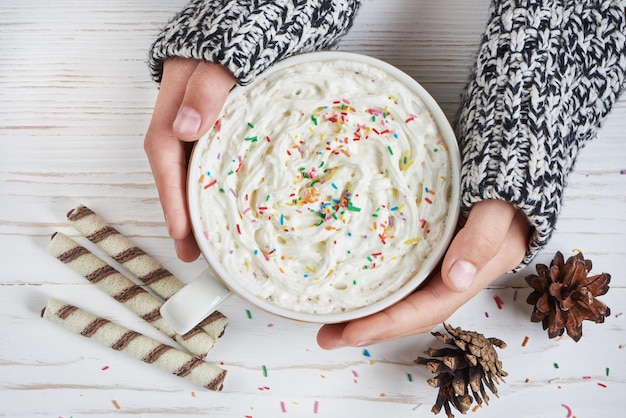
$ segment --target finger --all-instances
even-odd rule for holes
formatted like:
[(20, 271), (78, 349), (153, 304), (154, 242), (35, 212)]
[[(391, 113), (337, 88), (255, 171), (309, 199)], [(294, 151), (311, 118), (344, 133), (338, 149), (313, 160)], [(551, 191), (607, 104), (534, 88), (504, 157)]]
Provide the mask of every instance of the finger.
[[(150, 124), (144, 140), (144, 148), (152, 170), (170, 236), (174, 239), (178, 254), (181, 259), (188, 261), (197, 258), (197, 251), (187, 251), (194, 247), (187, 242), (178, 242), (186, 239), (190, 232), (190, 226), (187, 215), (185, 187), (187, 160), (187, 153), (186, 145), (177, 138), (172, 127), (174, 119), (184, 96), (186, 83), (197, 66), (197, 61), (178, 59), (170, 59), (165, 62), (163, 77)], [(178, 252), (178, 249), (183, 249), (183, 253)]]
[[(431, 278), (427, 286), (417, 291), (405, 299), (379, 313), (344, 324), (335, 324), (325, 325), (318, 331), (317, 340), (319, 347), (326, 349), (334, 349), (349, 346), (367, 346), (384, 341), (418, 333), (427, 332), (440, 322), (439, 318), (451, 315), (454, 308), (449, 304), (451, 295), (460, 295), (446, 288), (441, 281), (441, 277), (437, 274)], [(451, 312), (443, 312), (449, 307)], [(449, 305), (442, 305), (444, 300)]]
[(456, 235), (446, 253), (441, 268), (443, 283), (452, 290), (459, 292), (467, 290), (475, 279), (476, 273), (498, 254), (517, 210), (509, 203), (496, 200), (487, 200), (475, 204), (469, 214), (466, 224)]
[(195, 141), (212, 127), (220, 113), (229, 92), (235, 84), (236, 80), (231, 72), (221, 65), (208, 62), (200, 62), (187, 82), (185, 93), (173, 124), (174, 131), (180, 140), (189, 141)]
[(440, 274), (434, 275), (426, 285), (402, 301), (382, 312), (345, 324), (324, 325), (318, 333), (317, 340), (321, 348), (332, 349), (347, 346), (364, 346), (429, 331), (448, 318), (461, 306), (468, 301), (494, 280), (517, 266), (523, 257), (527, 248), (529, 227), (524, 214), (516, 213), (504, 241), (497, 254), (477, 272), (476, 279), (466, 292), (460, 293), (449, 289), (444, 283)]

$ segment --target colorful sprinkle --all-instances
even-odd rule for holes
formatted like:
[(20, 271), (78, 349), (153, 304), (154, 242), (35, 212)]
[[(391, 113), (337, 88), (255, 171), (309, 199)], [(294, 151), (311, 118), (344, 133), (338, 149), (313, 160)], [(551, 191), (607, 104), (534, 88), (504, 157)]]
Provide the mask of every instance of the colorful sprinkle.
[(366, 349), (363, 350), (363, 355), (366, 357), (371, 357), (371, 356), (370, 352)]
[(247, 124), (250, 129), (253, 129), (254, 127), (254, 125), (250, 122), (247, 123)]
[(496, 302), (498, 309), (502, 309), (504, 304), (503, 300), (499, 297), (501, 296), (496, 295), (495, 297), (494, 295), (494, 301)]
[(318, 414), (319, 410), (319, 401), (316, 400), (314, 403), (314, 407), (313, 410), (314, 414)]
[(118, 401), (114, 399), (113, 401), (112, 399), (112, 402), (116, 409), (120, 410), (121, 408), (121, 407)]
[(407, 378), (409, 382), (413, 382), (413, 378), (411, 374), (409, 372), (407, 375)]
[(217, 183), (217, 180), (213, 180), (213, 181), (206, 185), (204, 187), (205, 190), (211, 187)]
[(285, 413), (287, 412), (285, 402), (283, 401), (280, 402), (282, 412)]
[(268, 371), (266, 366), (264, 364), (262, 367), (263, 371), (263, 375), (264, 377), (268, 377)]
[(607, 385), (603, 383), (600, 383), (599, 381), (598, 386), (605, 388), (607, 388)]
[(562, 404), (562, 408), (563, 406), (567, 411), (567, 417), (565, 418), (571, 418), (573, 414), (571, 407), (565, 404)]
[(522, 347), (526, 347), (530, 339), (529, 335), (528, 337), (527, 335), (524, 339), (523, 344), (522, 342)]
[(559, 369), (559, 364), (557, 363), (553, 363), (553, 365), (555, 369)]
[(252, 312), (248, 309), (246, 309), (246, 312), (248, 319), (252, 319)]
[(607, 367), (605, 371), (606, 376), (608, 377), (610, 373), (610, 369)]

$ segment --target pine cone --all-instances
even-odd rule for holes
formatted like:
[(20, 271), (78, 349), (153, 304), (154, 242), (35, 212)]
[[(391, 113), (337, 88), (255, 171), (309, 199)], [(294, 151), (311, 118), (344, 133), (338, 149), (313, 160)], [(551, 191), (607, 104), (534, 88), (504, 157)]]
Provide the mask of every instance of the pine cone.
[(537, 275), (529, 275), (524, 279), (534, 289), (527, 299), (527, 303), (534, 306), (531, 318), (532, 322), (542, 322), (543, 329), (548, 331), (549, 338), (554, 338), (563, 334), (565, 330), (569, 336), (577, 342), (582, 336), (582, 320), (589, 320), (599, 323), (604, 322), (605, 316), (610, 316), (610, 310), (605, 304), (594, 298), (607, 293), (611, 276), (607, 273), (591, 276), (587, 276), (592, 267), (592, 260), (585, 260), (581, 252), (571, 257), (564, 264), (564, 258), (561, 252), (557, 252), (549, 267), (543, 264), (536, 264)]
[(454, 417), (451, 411), (451, 405), (465, 415), (473, 403), (473, 398), (468, 392), (468, 385), (478, 404), (482, 405), (483, 399), (487, 405), (489, 398), (485, 391), (485, 385), (498, 397), (496, 383), (504, 382), (503, 377), (508, 375), (502, 368), (502, 364), (498, 357), (494, 347), (505, 348), (507, 344), (496, 338), (487, 338), (477, 332), (467, 331), (444, 324), (444, 327), (450, 336), (436, 332), (432, 333), (438, 340), (453, 347), (447, 347), (438, 349), (430, 348), (424, 352), (428, 356), (437, 358), (427, 358), (419, 357), (414, 361), (418, 364), (425, 365), (433, 373), (438, 374), (427, 381), (430, 386), (439, 388), (438, 398), (431, 411), (437, 415), (444, 407), (448, 418)]

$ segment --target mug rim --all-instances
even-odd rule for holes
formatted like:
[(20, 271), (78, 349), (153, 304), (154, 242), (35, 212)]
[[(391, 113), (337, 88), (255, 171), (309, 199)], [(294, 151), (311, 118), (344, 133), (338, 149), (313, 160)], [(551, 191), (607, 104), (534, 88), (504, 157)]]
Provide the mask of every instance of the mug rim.
[(443, 111), (435, 100), (419, 82), (398, 68), (382, 60), (358, 53), (339, 51), (318, 51), (299, 54), (289, 57), (267, 69), (250, 84), (245, 86), (238, 85), (232, 89), (224, 105), (270, 75), (285, 68), (308, 62), (317, 61), (351, 60), (369, 65), (390, 74), (421, 99), (435, 121), (446, 146), (450, 161), (452, 182), (450, 201), (442, 239), (435, 245), (433, 250), (410, 279), (401, 285), (399, 289), (369, 305), (343, 312), (317, 314), (292, 310), (273, 304), (249, 291), (242, 285), (230, 277), (214, 253), (203, 234), (203, 227), (198, 200), (199, 185), (193, 180), (197, 169), (201, 146), (208, 138), (210, 132), (198, 139), (194, 145), (189, 161), (187, 176), (186, 199), (191, 222), (192, 231), (202, 255), (211, 271), (231, 292), (252, 305), (272, 314), (285, 318), (302, 322), (322, 324), (328, 324), (345, 322), (371, 315), (395, 304), (415, 291), (433, 272), (441, 260), (451, 241), (455, 231), (460, 211), (460, 154), (456, 137), (448, 120)]

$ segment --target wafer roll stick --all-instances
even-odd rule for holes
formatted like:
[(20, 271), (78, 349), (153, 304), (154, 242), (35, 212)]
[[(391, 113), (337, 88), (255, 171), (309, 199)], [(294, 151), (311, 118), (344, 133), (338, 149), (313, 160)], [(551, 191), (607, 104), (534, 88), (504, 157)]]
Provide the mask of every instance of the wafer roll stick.
[[(138, 247), (134, 243), (119, 232), (86, 206), (81, 205), (68, 212), (67, 217), (69, 222), (88, 239), (99, 247), (115, 260), (121, 264), (159, 296), (166, 300), (183, 287), (184, 283), (177, 278), (157, 261)], [(216, 310), (212, 315), (206, 318), (199, 326), (214, 339), (221, 337), (228, 323), (228, 318)]]
[(147, 363), (152, 364), (168, 372), (183, 378), (211, 390), (221, 391), (227, 372), (216, 365), (203, 361), (186, 353), (152, 339), (137, 332), (128, 329), (76, 307), (55, 299), (50, 299), (41, 314), (42, 317), (76, 333), (99, 342), (115, 350), (126, 353)]
[(177, 342), (191, 353), (202, 357), (206, 356), (209, 350), (213, 347), (215, 340), (200, 328), (196, 327), (184, 335), (178, 335), (162, 317), (160, 313), (161, 301), (133, 282), (102, 260), (67, 236), (61, 233), (55, 233), (52, 237), (49, 247), (49, 252), (54, 256), (101, 289), (159, 330)]

